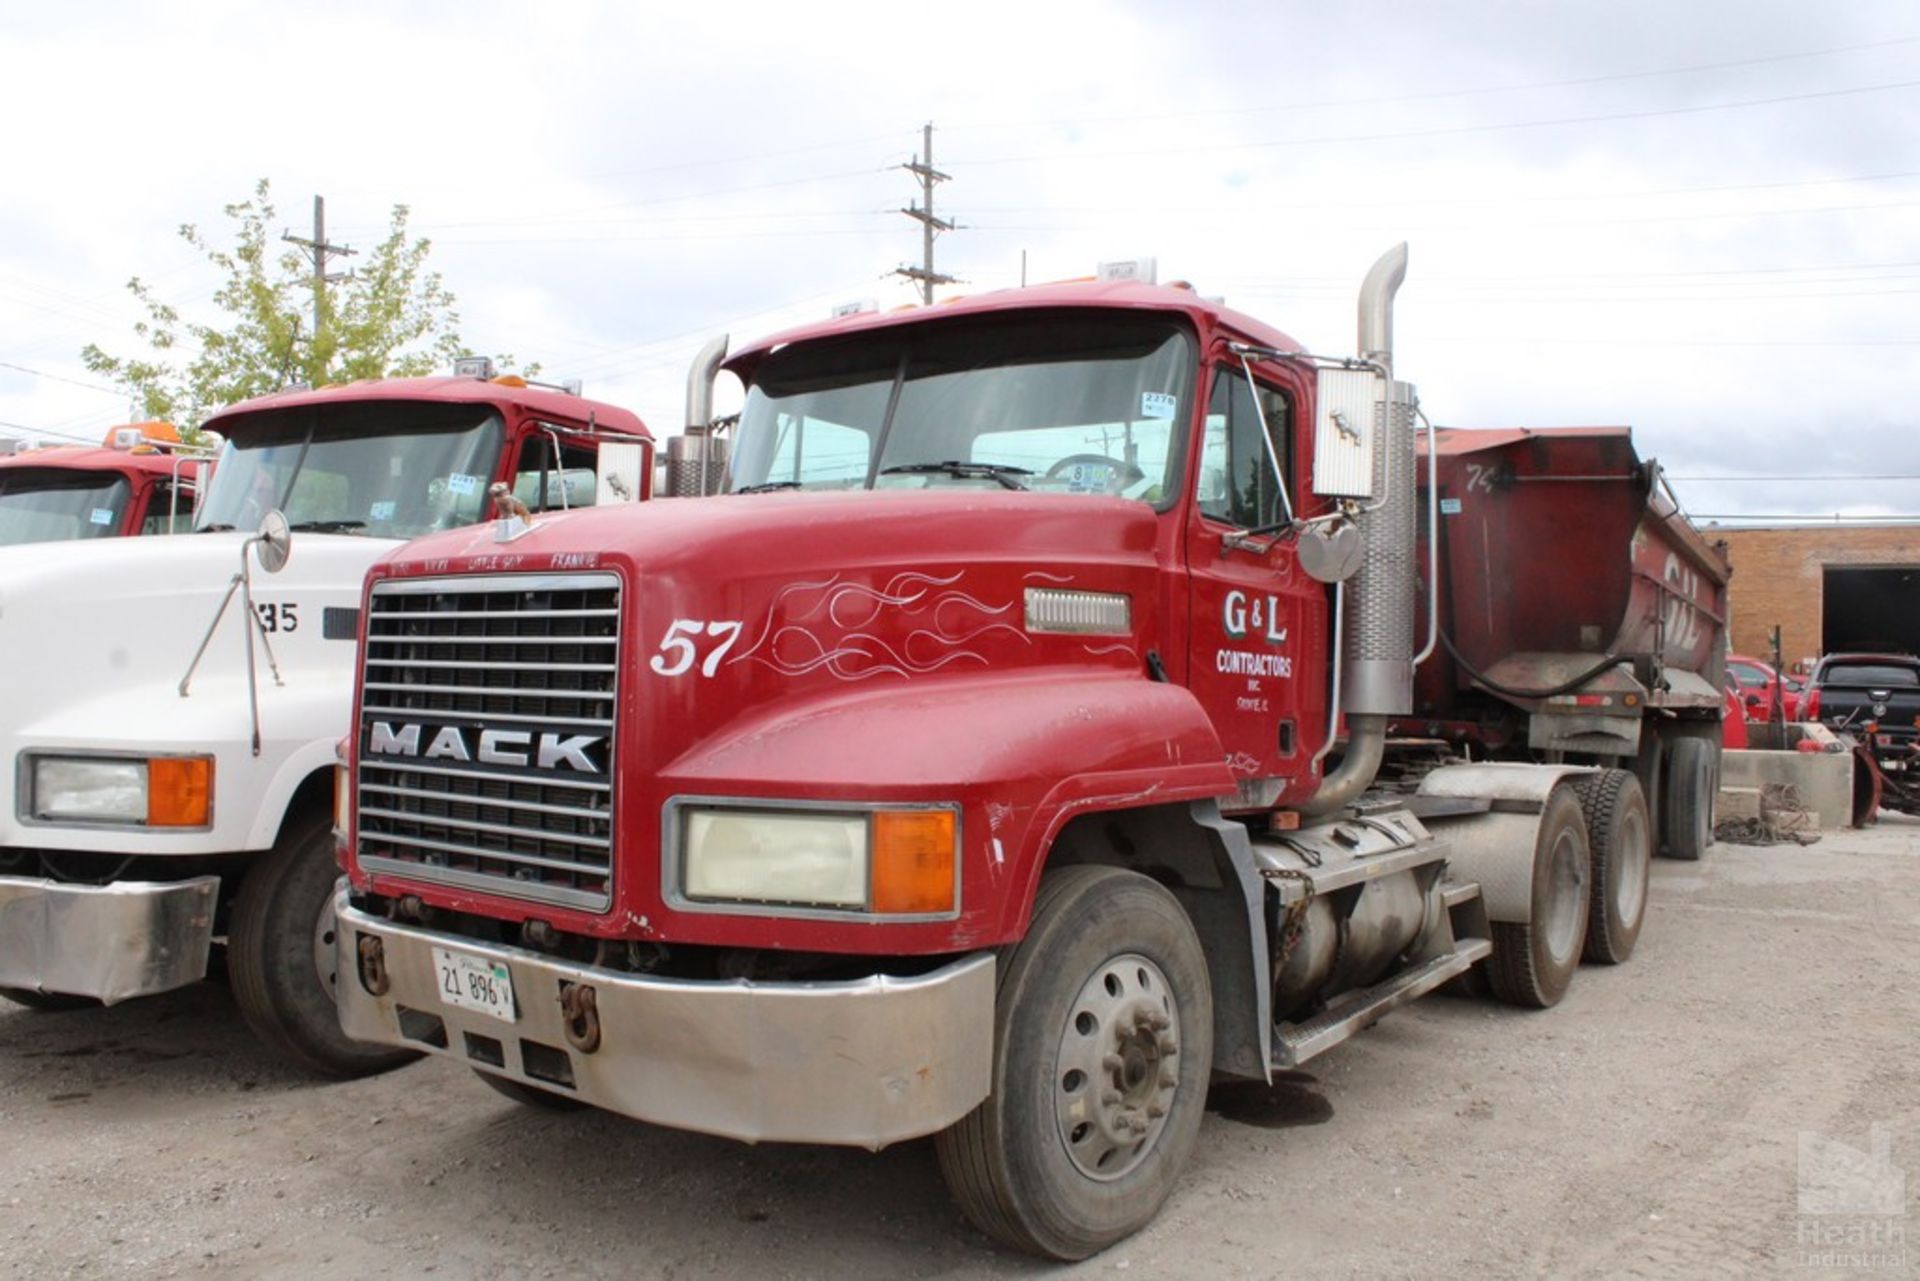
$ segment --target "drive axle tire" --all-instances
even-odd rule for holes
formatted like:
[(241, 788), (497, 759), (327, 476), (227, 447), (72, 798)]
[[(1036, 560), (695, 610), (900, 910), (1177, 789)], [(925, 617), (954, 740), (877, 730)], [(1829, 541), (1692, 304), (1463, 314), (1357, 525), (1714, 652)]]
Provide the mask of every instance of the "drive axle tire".
[(1652, 833), (1645, 797), (1636, 777), (1629, 770), (1611, 769), (1579, 779), (1574, 785), (1584, 813), (1591, 857), (1590, 912), (1584, 954), (1587, 961), (1609, 964), (1625, 962), (1632, 953), (1643, 924), (1647, 902)]
[(247, 1024), (268, 1046), (315, 1072), (340, 1079), (385, 1071), (419, 1057), (416, 1052), (351, 1040), (341, 1031), (335, 1007), (334, 931), (333, 894), (337, 878), (330, 815), (315, 814), (290, 818), (274, 848), (248, 868), (233, 907), (228, 946), (228, 968), (234, 997)]
[(1083, 1259), (1137, 1231), (1155, 1216), (1174, 1187), (1196, 1141), (1211, 1071), (1213, 1016), (1205, 958), (1192, 923), (1169, 891), (1140, 874), (1107, 867), (1069, 866), (1047, 874), (1038, 891), (1029, 934), (1001, 956), (996, 998), (994, 1059), (989, 1097), (935, 1140), (945, 1181), (969, 1219), (985, 1233), (1015, 1248), (1061, 1260)]
[(1715, 745), (1709, 738), (1677, 735), (1666, 744), (1666, 795), (1663, 807), (1664, 845), (1667, 856), (1680, 861), (1699, 861), (1712, 843), (1712, 816), (1716, 790)]
[(1533, 852), (1530, 919), (1526, 923), (1492, 922), (1493, 951), (1487, 963), (1488, 978), (1496, 996), (1505, 1003), (1534, 1008), (1552, 1007), (1563, 997), (1580, 962), (1590, 917), (1591, 860), (1588, 846), (1585, 817), (1573, 785), (1563, 782), (1552, 789), (1543, 809)]
[(587, 1105), (580, 1100), (557, 1092), (536, 1087), (474, 1067), (474, 1074), (488, 1086), (504, 1097), (524, 1106), (557, 1112), (570, 1112), (584, 1109)]
[(39, 1013), (62, 1012), (100, 1006), (96, 998), (62, 993), (53, 993), (10, 987), (0, 987), (0, 997)]

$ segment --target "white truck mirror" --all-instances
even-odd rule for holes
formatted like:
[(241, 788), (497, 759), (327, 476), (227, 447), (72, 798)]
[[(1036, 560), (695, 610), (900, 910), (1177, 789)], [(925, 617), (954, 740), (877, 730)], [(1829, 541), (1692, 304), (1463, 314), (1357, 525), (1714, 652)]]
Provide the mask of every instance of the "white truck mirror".
[(638, 501), (645, 491), (648, 465), (648, 446), (641, 442), (601, 442), (597, 451), (595, 468), (597, 480), (593, 497), (594, 505), (612, 505)]
[(1374, 497), (1374, 454), (1385, 402), (1385, 379), (1372, 368), (1322, 368), (1318, 372), (1318, 383), (1313, 488), (1321, 496), (1365, 499)]

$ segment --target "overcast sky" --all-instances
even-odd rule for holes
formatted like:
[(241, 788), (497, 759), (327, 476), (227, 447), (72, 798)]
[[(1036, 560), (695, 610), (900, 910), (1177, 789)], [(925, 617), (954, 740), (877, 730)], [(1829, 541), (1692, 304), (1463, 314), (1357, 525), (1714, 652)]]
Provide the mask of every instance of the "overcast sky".
[(913, 296), (892, 270), (920, 255), (907, 163), (933, 123), (938, 212), (963, 224), (938, 242), (937, 266), (979, 291), (1039, 281), (1088, 273), (1099, 260), (1142, 256), (1331, 355), (1354, 348), (1354, 289), (1377, 254), (1404, 238), (1412, 253), (1397, 320), (1398, 363), (1435, 421), (1452, 426), (1630, 424), (1695, 514), (1920, 513), (1920, 219), (1920, 6), (1888, 0), (1569, 0), (1213, 3), (707, 4), (417, 2), (289, 4), (221, 0), (33, 5), (0, 2), (0, 117), (8, 122), (0, 221), (0, 433), (97, 436), (130, 408), (79, 364), (83, 344), (136, 353), (124, 281), (136, 273), (189, 313), (204, 308), (215, 280), (174, 233), (183, 221), (222, 230), (221, 208), (270, 177), (285, 226), (304, 234), (315, 193), (326, 196), (330, 239), (371, 247), (402, 202), (459, 302), (463, 336), (476, 350), (512, 353), (638, 412), (662, 435), (679, 430), (687, 359), (715, 333), (739, 342), (863, 298), (889, 307)]

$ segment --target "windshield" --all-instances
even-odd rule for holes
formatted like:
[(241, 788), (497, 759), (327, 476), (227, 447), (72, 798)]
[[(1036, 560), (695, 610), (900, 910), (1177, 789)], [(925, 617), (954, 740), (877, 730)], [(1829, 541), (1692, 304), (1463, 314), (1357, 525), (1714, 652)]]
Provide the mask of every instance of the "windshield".
[(1005, 487), (1071, 494), (1122, 495), (1157, 504), (1176, 492), (1193, 357), (1185, 333), (1164, 317), (1067, 314), (930, 325), (855, 339), (801, 345), (775, 352), (757, 369), (743, 408), (733, 462), (732, 487), (867, 488)]
[(504, 431), (500, 415), (489, 406), (416, 402), (346, 402), (255, 413), (223, 426), (229, 436), (196, 528), (256, 530), (268, 509), (282, 509), (292, 528), (407, 539), (482, 520), (486, 509), (488, 481), (494, 476)]
[(0, 546), (118, 535), (131, 494), (130, 481), (113, 471), (68, 471), (21, 468), (0, 472)]

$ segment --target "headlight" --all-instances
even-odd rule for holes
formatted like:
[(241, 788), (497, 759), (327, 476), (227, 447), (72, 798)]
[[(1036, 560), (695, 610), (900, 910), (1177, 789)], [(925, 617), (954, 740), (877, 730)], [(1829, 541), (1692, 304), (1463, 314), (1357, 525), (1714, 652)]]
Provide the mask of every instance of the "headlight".
[(31, 758), (30, 794), (22, 800), (25, 815), (35, 820), (117, 823), (164, 827), (203, 827), (209, 825), (212, 787), (212, 758), (203, 757), (166, 757), (141, 759), (36, 757)]
[(952, 808), (871, 811), (850, 813), (754, 810), (735, 808), (690, 808), (683, 811), (680, 890), (688, 900), (816, 907), (882, 914), (925, 915), (950, 913), (955, 906), (957, 878), (957, 818)]

